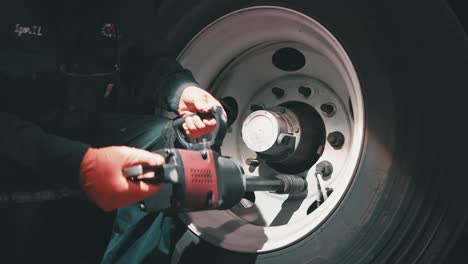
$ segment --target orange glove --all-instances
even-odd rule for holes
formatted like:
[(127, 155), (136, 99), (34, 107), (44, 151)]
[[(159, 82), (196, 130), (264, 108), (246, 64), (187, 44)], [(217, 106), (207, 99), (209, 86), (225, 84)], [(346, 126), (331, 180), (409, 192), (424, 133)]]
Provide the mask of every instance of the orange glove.
[[(215, 99), (211, 94), (204, 90), (195, 86), (191, 86), (184, 89), (181, 96), (179, 103), (178, 111), (181, 117), (186, 117), (183, 126), (186, 135), (192, 138), (198, 138), (204, 135), (213, 131), (216, 127), (216, 122), (214, 118), (206, 119), (202, 119), (198, 116), (190, 116), (199, 113), (209, 113), (214, 106), (221, 106), (220, 102)], [(226, 114), (223, 108), (224, 117), (226, 117)]]
[[(105, 211), (109, 211), (138, 202), (156, 192), (160, 189), (160, 185), (148, 184), (142, 181), (135, 182), (129, 181), (123, 173), (123, 169), (136, 165), (142, 165), (145, 167), (156, 167), (164, 164), (164, 158), (160, 155), (143, 150), (123, 146), (121, 147), (109, 147), (97, 149), (93, 148), (89, 148), (85, 154), (81, 163), (80, 172), (80, 182), (88, 197), (92, 201)], [(146, 178), (151, 178), (155, 176), (153, 170), (138, 176), (139, 179)]]

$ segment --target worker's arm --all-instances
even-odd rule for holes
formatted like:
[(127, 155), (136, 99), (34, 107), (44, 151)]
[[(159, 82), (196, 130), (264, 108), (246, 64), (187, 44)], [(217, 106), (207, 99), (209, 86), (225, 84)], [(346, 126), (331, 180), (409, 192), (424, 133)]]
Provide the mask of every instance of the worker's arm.
[[(164, 164), (164, 158), (160, 155), (139, 149), (122, 146), (113, 147), (97, 148), (90, 148), (85, 154), (81, 163), (80, 174), (80, 184), (87, 193), (89, 199), (99, 206), (103, 210), (108, 211), (129, 205), (142, 200), (160, 189), (160, 185), (146, 183), (142, 181), (135, 182), (127, 180), (127, 175), (124, 175), (123, 169), (141, 164), (145, 168), (152, 168), (160, 166)], [(154, 170), (150, 170), (137, 177), (138, 179), (151, 178), (155, 177)]]
[(127, 68), (121, 67), (135, 76), (142, 72), (145, 80), (143, 84), (136, 85), (136, 87), (143, 86), (144, 93), (135, 92), (141, 95), (137, 107), (148, 106), (143, 108), (148, 111), (154, 104), (158, 106), (187, 118), (184, 127), (186, 133), (195, 138), (214, 130), (216, 124), (214, 119), (202, 120), (196, 118), (186, 117), (199, 112), (207, 113), (213, 106), (221, 105), (209, 93), (200, 88), (190, 70), (186, 69), (177, 62), (173, 48), (165, 45), (161, 38), (159, 27), (164, 27), (158, 20), (159, 15), (155, 8), (154, 1), (138, 1), (138, 5), (128, 1), (117, 0), (115, 4), (117, 12), (116, 16), (119, 27), (119, 32), (124, 36), (121, 40), (121, 44), (129, 49), (136, 58)]
[(145, 87), (148, 87), (143, 95), (142, 100), (151, 100), (150, 104), (156, 103), (156, 105), (166, 110), (166, 111), (178, 113), (179, 109), (179, 103), (184, 90), (189, 87), (198, 87), (199, 85), (195, 80), (191, 72), (180, 65), (175, 58), (162, 56), (153, 59), (150, 71), (146, 75)]
[[(1, 126), (0, 133), (0, 158), (17, 164), (21, 167), (26, 168), (34, 172), (41, 172), (44, 181), (51, 184), (64, 184), (70, 186), (74, 185), (78, 186), (78, 177), (82, 158), (89, 146), (85, 144), (55, 136), (47, 134), (40, 128), (32, 123), (24, 121), (14, 115), (0, 111), (0, 122)], [(14, 177), (14, 175), (0, 175), (3, 177)]]
[[(92, 148), (85, 144), (48, 134), (36, 125), (22, 120), (11, 114), (0, 112), (0, 122), (3, 126), (0, 130), (0, 159), (9, 161), (36, 173), (30, 177), (40, 177), (43, 181), (52, 185), (63, 184), (70, 186), (74, 185), (83, 187), (89, 198), (101, 208), (108, 211), (131, 204), (143, 199), (159, 190), (159, 186), (147, 184), (143, 182), (129, 182), (123, 174), (123, 169), (134, 165), (142, 165), (146, 167), (154, 167), (161, 166), (165, 160), (159, 155), (143, 150), (125, 147)], [(153, 177), (152, 171), (139, 177)], [(15, 175), (4, 175), (0, 173), (1, 177), (15, 177)], [(24, 181), (29, 180), (25, 177)]]
[(202, 119), (197, 116), (191, 116), (197, 113), (207, 113), (215, 106), (221, 106), (220, 102), (213, 97), (210, 93), (199, 87), (192, 74), (189, 70), (184, 68), (173, 58), (164, 57), (156, 59), (150, 72), (149, 77), (149, 86), (155, 87), (151, 96), (145, 96), (145, 98), (153, 98), (157, 105), (161, 106), (168, 111), (174, 112), (181, 116), (186, 118), (186, 122), (183, 127), (187, 135), (193, 138), (197, 138), (214, 130), (216, 126), (216, 122), (214, 118), (206, 119)]

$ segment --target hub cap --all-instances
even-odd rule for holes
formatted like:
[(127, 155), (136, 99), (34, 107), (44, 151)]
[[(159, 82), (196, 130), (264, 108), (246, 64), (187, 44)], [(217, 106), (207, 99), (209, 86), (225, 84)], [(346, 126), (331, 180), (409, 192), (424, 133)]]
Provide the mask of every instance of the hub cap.
[(287, 121), (278, 113), (261, 110), (253, 113), (247, 117), (243, 124), (242, 130), (243, 140), (248, 148), (256, 152), (275, 152), (275, 150), (281, 147), (278, 139), (280, 135), (288, 132)]

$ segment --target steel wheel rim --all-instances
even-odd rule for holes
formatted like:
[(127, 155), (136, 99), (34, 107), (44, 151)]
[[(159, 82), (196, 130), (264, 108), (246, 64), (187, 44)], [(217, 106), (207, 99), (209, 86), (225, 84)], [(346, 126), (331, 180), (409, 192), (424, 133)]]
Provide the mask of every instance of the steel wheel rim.
[[(180, 216), (192, 231), (212, 244), (234, 251), (245, 252), (264, 252), (276, 250), (296, 242), (315, 230), (331, 215), (343, 198), (352, 180), (360, 158), (364, 132), (364, 104), (358, 76), (348, 55), (337, 39), (323, 26), (315, 20), (294, 10), (272, 6), (257, 6), (236, 11), (220, 18), (206, 27), (192, 39), (179, 56), (178, 61), (192, 71), (200, 86), (210, 88), (215, 95), (237, 97), (239, 104), (239, 118), (233, 125), (232, 132), (227, 135), (223, 148), (223, 153), (238, 159), (244, 167), (246, 148), (239, 139), (241, 123), (251, 111), (246, 108), (257, 100), (266, 100), (268, 93), (272, 86), (286, 86), (287, 96), (277, 100), (278, 104), (287, 101), (300, 101), (311, 105), (317, 110), (321, 104), (331, 100), (337, 106), (335, 117), (327, 117), (322, 113), (327, 133), (338, 130), (345, 134), (346, 144), (338, 151), (326, 143), (324, 151), (318, 162), (322, 160), (330, 160), (336, 169), (330, 180), (322, 183), (333, 189), (332, 195), (320, 206), (311, 213), (306, 213), (319, 193), (309, 189), (309, 193), (302, 199), (298, 208), (288, 221), (276, 226), (262, 226), (253, 219), (260, 216), (265, 219), (266, 225), (270, 224), (278, 217), (275, 213), (285, 200), (284, 196), (267, 193), (256, 193), (255, 205), (260, 211), (257, 216), (247, 210), (244, 216), (242, 210), (212, 211), (187, 213)], [(307, 62), (305, 66), (295, 71), (288, 71), (275, 68), (273, 64), (268, 65), (266, 58), (283, 47), (290, 47), (302, 52)], [(306, 98), (294, 90), (301, 85), (311, 86), (315, 93)], [(316, 185), (315, 177), (311, 174), (314, 170), (314, 166), (305, 174), (310, 186)], [(239, 87), (249, 87), (240, 91)], [(337, 155), (343, 160), (338, 161)], [(288, 202), (285, 207), (292, 205)]]

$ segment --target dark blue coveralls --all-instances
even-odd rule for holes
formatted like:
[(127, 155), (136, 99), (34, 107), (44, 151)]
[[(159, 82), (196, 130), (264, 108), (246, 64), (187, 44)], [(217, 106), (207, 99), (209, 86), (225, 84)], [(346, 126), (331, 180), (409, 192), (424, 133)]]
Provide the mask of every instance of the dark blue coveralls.
[[(137, 204), (118, 209), (110, 241), (102, 261), (104, 263), (169, 263), (175, 243), (187, 228), (175, 215), (164, 212), (148, 213), (141, 211)], [(120, 144), (150, 150), (155, 150), (168, 147), (174, 147), (175, 137), (171, 123), (167, 118), (162, 117), (134, 118), (130, 117), (129, 120), (118, 116), (118, 120), (111, 120), (111, 124), (102, 126), (105, 127), (99, 132), (104, 134), (104, 138), (98, 142), (105, 145)], [(164, 78), (158, 78), (161, 82), (160, 87), (164, 87), (163, 97), (165, 101), (160, 104), (165, 105), (171, 110), (176, 111), (181, 91), (189, 85), (196, 85), (191, 74), (174, 61), (163, 60), (159, 62), (162, 68), (155, 67), (155, 72), (153, 76), (159, 76), (163, 73)], [(126, 127), (126, 137), (119, 137), (118, 132), (122, 126)], [(116, 138), (109, 138), (110, 134), (117, 134)]]

